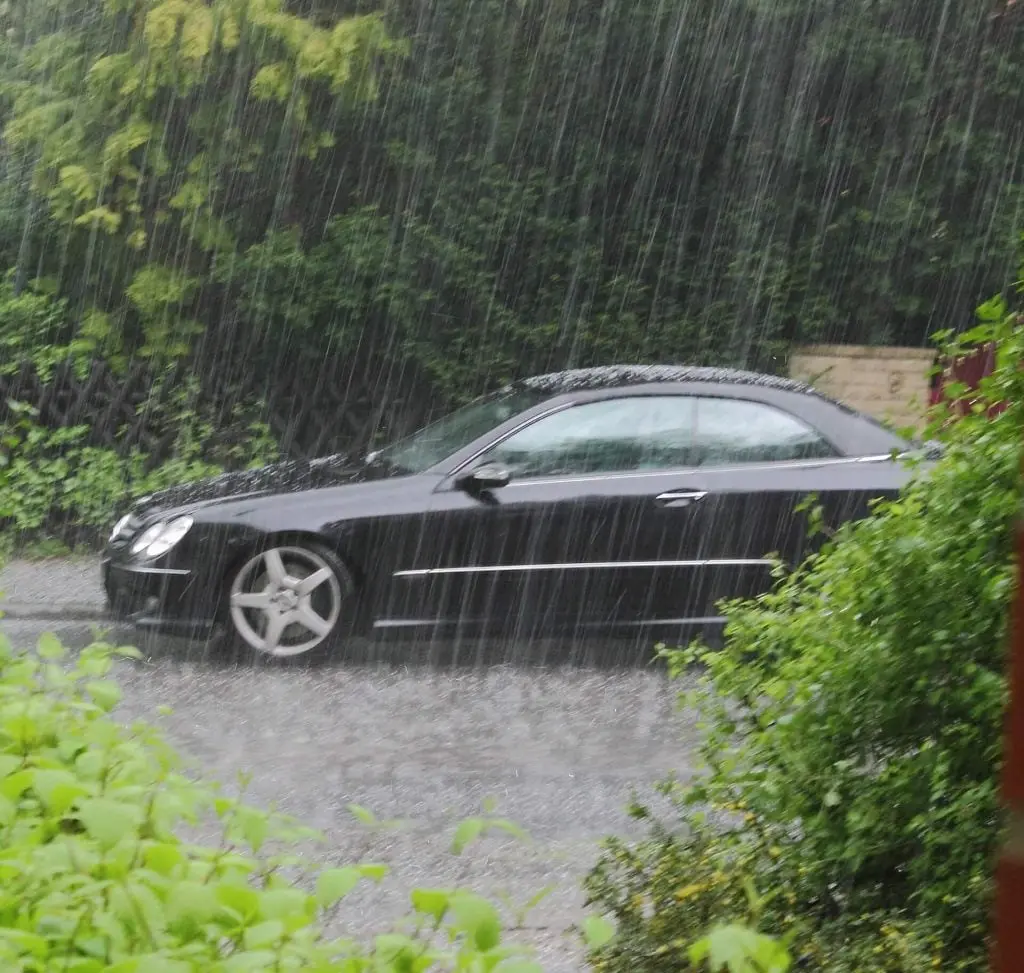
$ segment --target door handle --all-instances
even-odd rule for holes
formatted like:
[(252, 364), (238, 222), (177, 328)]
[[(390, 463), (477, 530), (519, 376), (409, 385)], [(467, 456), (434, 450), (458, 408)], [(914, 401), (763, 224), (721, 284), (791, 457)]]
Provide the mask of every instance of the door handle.
[(660, 494), (655, 498), (655, 502), (661, 506), (672, 507), (686, 507), (702, 500), (706, 497), (707, 491), (670, 491)]

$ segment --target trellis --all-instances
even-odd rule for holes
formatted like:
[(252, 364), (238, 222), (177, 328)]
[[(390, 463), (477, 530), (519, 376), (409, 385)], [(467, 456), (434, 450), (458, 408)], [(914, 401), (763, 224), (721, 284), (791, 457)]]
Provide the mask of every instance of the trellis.
[(200, 366), (183, 367), (159, 380), (147, 362), (135, 362), (122, 372), (99, 359), (84, 366), (63, 362), (45, 374), (27, 363), (0, 375), (0, 425), (6, 426), (17, 417), (11, 403), (20, 402), (37, 409), (37, 423), (52, 429), (83, 425), (89, 427), (88, 443), (124, 452), (140, 448), (156, 463), (170, 456), (178, 433), (168, 408), (172, 391), (188, 378), (196, 379), (200, 399), (208, 415), (222, 417), (226, 435), (232, 406), (240, 402), (263, 402), (261, 413), (287, 457), (304, 458), (370, 449), (375, 443), (402, 435), (430, 416), (430, 392), (407, 374), (389, 374), (344, 359), (315, 362), (300, 356), (272, 377), (235, 369), (235, 375)]

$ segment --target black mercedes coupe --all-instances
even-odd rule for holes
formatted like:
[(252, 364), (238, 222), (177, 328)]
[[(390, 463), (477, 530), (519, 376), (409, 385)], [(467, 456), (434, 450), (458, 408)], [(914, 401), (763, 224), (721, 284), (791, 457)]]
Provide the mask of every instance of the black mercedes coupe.
[(722, 598), (753, 595), (771, 588), (773, 556), (795, 564), (816, 544), (800, 505), (814, 493), (830, 525), (867, 514), (872, 499), (896, 494), (911, 472), (899, 458), (912, 446), (877, 422), (791, 380), (734, 370), (670, 366), (622, 366), (560, 372), (518, 381), (357, 462), (340, 457), (278, 464), (167, 490), (144, 498), (113, 527), (101, 569), (112, 613), (142, 626), (196, 636), (221, 631), (256, 655), (274, 658), (311, 657), (350, 636), (400, 631), (426, 637), (510, 635), (525, 638), (576, 633), (644, 633), (669, 638), (713, 630), (722, 623), (717, 607)]

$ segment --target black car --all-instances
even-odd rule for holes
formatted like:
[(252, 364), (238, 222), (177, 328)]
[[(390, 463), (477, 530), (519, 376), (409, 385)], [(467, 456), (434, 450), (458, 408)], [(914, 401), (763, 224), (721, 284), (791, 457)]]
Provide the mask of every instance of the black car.
[(231, 474), (146, 497), (114, 527), (103, 561), (103, 580), (114, 614), (160, 630), (197, 635), (221, 628), (255, 653), (284, 658), (321, 652), (339, 636), (401, 631), (430, 637), (635, 632), (681, 637), (721, 625), (716, 606), (723, 597), (754, 595), (771, 587), (772, 555), (793, 564), (814, 544), (798, 505), (815, 493), (830, 524), (865, 515), (873, 498), (894, 495), (910, 474), (898, 457), (909, 444), (878, 423), (792, 380), (731, 370), (668, 366), (625, 366), (554, 373), (517, 382), (358, 462), (336, 457)]

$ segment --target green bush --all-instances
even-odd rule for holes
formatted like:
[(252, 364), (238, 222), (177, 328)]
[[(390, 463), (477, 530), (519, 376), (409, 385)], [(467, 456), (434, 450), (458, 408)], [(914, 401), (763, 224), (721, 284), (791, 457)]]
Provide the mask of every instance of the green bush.
[(235, 467), (256, 465), (276, 459), (276, 449), (265, 428), (250, 422), (250, 439), (243, 445), (218, 453), (207, 446), (213, 437), (207, 423), (198, 421), (187, 409), (182, 413), (173, 457), (154, 466), (142, 451), (133, 450), (124, 455), (116, 449), (89, 445), (89, 426), (82, 425), (53, 430), (39, 426), (33, 409), (23, 403), (9, 402), (9, 418), (0, 441), (0, 525), (23, 541), (49, 532), (76, 541), (92, 542), (102, 537), (132, 499), (178, 484), (198, 480), (223, 472), (225, 465), (210, 460), (210, 454)]
[[(17, 654), (0, 646), (0, 966), (11, 973), (239, 973), (292, 970), (394, 973), (429, 969), (526, 973), (540, 969), (518, 949), (504, 944), (497, 910), (482, 897), (457, 889), (415, 889), (409, 919), (367, 942), (325, 937), (322, 925), (334, 906), (362, 882), (380, 880), (388, 870), (377, 863), (318, 870), (294, 851), (296, 843), (316, 835), (283, 817), (260, 810), (186, 776), (175, 753), (150, 726), (122, 727), (110, 715), (120, 697), (117, 683), (108, 678), (114, 656), (134, 653), (100, 644), (89, 647), (69, 666), (57, 639), (44, 635), (37, 654)], [(218, 844), (185, 841), (179, 831), (212, 821), (222, 835)], [(463, 843), (489, 826), (511, 827), (506, 822), (474, 818), (460, 835)]]
[[(1024, 329), (999, 300), (981, 308), (982, 323), (950, 351), (993, 340), (999, 341), (998, 364), (969, 416), (935, 425), (946, 446), (943, 457), (894, 501), (878, 504), (871, 517), (835, 530), (822, 549), (763, 598), (727, 605), (726, 646), (720, 653), (698, 647), (666, 653), (676, 675), (697, 661), (707, 667), (696, 688), (683, 696), (700, 711), (707, 732), (702, 748), (706, 771), (693, 786), (669, 788), (682, 811), (682, 828), (657, 827), (636, 849), (611, 843), (587, 883), (591, 900), (615, 915), (621, 935), (595, 958), (599, 970), (679, 970), (672, 947), (709, 920), (737, 913), (744, 878), (766, 894), (764, 922), (787, 935), (809, 970), (847, 971), (983, 970), (993, 855), (1001, 830), (997, 785), (1005, 691), (1005, 630), (1013, 576), (1012, 523), (1018, 508), (1021, 445), (1024, 426)], [(708, 805), (744, 817), (736, 831), (710, 825), (700, 810)], [(995, 401), (1008, 406), (991, 419), (984, 408)]]

